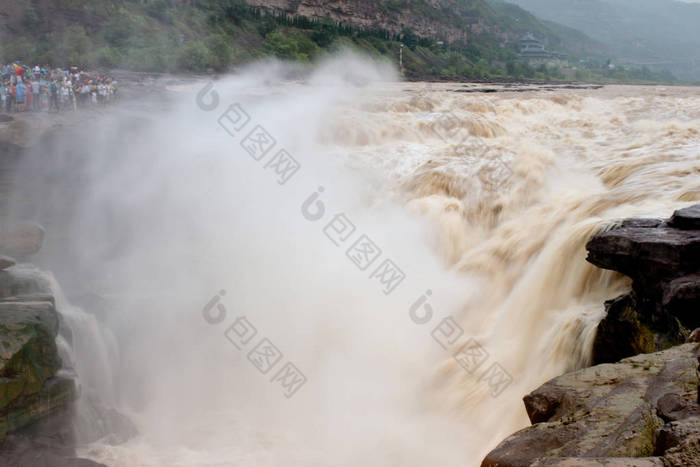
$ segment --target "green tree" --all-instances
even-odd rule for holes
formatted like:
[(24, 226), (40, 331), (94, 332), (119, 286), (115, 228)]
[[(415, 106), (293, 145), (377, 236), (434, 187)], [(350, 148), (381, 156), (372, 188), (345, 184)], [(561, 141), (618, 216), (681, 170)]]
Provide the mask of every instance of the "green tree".
[(40, 20), (36, 10), (33, 5), (29, 4), (24, 7), (24, 12), (22, 18), (22, 24), (24, 28), (31, 29), (38, 28), (40, 24)]
[(164, 22), (170, 24), (172, 23), (172, 18), (170, 14), (170, 8), (172, 7), (171, 0), (152, 0), (151, 2), (147, 3), (144, 7), (145, 12), (150, 16), (159, 19)]
[(16, 60), (22, 60), (31, 61), (30, 57), (34, 57), (36, 53), (36, 46), (30, 41), (20, 39), (10, 42), (4, 42), (0, 43), (0, 58), (2, 59), (2, 63), (12, 62)]
[(311, 40), (315, 42), (319, 47), (325, 48), (329, 46), (334, 42), (338, 35), (336, 31), (332, 28), (325, 25), (318, 29), (313, 31), (311, 35)]
[(304, 33), (299, 33), (294, 36), (298, 52), (297, 55), (297, 59), (307, 61), (315, 57), (318, 50), (317, 45), (308, 37)]
[(577, 69), (574, 74), (574, 78), (579, 81), (584, 81), (590, 79), (590, 74), (587, 70), (581, 69)]
[(216, 34), (208, 37), (205, 42), (207, 48), (209, 52), (209, 56), (208, 60), (211, 67), (219, 71), (224, 70), (230, 66), (233, 56), (233, 49), (230, 43), (230, 39), (226, 36), (222, 34)]
[(112, 47), (106, 46), (95, 51), (92, 57), (91, 62), (101, 66), (114, 68), (121, 64), (123, 59), (122, 56), (117, 49)]
[(87, 36), (83, 27), (78, 25), (70, 26), (64, 31), (60, 48), (61, 55), (69, 65), (77, 65), (87, 63), (90, 46), (90, 40)]
[(193, 41), (184, 46), (180, 51), (177, 58), (177, 63), (179, 67), (187, 70), (194, 71), (205, 69), (209, 60), (209, 52), (206, 46), (201, 41)]
[(114, 47), (123, 48), (129, 39), (134, 33), (134, 26), (132, 20), (126, 12), (122, 11), (110, 19), (104, 26), (103, 31), (104, 38), (108, 44)]
[(270, 52), (276, 56), (283, 59), (296, 59), (298, 52), (298, 48), (296, 42), (279, 31), (274, 31), (266, 35), (265, 40), (265, 48)]
[(413, 31), (411, 28), (405, 28), (402, 30), (401, 39), (402, 41), (409, 49), (413, 50), (417, 47), (419, 39), (417, 35)]
[(485, 78), (489, 76), (489, 65), (486, 60), (482, 58), (475, 63), (473, 69), (474, 76), (481, 78)]

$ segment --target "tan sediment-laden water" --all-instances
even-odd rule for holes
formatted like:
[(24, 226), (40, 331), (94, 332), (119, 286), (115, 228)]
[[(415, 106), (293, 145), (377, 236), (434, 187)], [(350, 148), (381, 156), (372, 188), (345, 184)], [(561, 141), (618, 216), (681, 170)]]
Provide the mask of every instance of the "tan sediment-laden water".
[[(514, 431), (529, 425), (521, 397), (551, 378), (587, 365), (596, 325), (603, 315), (603, 302), (628, 290), (627, 279), (586, 263), (585, 243), (595, 232), (629, 216), (660, 216), (700, 200), (700, 88), (610, 85), (600, 89), (534, 86), (527, 93), (504, 87), (498, 92), (472, 92), (479, 86), (463, 84), (395, 83), (393, 74), (367, 61), (346, 57), (321, 65), (308, 80), (291, 82), (279, 78), (283, 65), (261, 65), (215, 82), (177, 88), (177, 106), (142, 117), (126, 111), (94, 124), (85, 196), (74, 204), (70, 242), (79, 243), (81, 270), (98, 271), (85, 280), (111, 304), (105, 322), (120, 350), (111, 367), (115, 406), (131, 418), (140, 433), (125, 443), (97, 440), (82, 447), (79, 454), (113, 466), (207, 465), (264, 466), (477, 466), (488, 451)], [(91, 351), (73, 358), (91, 359)]]

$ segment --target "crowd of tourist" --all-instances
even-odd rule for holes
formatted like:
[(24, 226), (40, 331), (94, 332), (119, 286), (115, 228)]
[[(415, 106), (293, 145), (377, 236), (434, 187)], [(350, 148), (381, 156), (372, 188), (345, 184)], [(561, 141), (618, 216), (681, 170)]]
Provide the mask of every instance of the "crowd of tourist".
[(37, 65), (32, 67), (16, 62), (0, 66), (0, 111), (11, 112), (40, 111), (58, 112), (64, 109), (72, 110), (92, 106), (103, 106), (117, 99), (117, 82), (109, 77), (71, 67), (67, 69), (44, 67)]

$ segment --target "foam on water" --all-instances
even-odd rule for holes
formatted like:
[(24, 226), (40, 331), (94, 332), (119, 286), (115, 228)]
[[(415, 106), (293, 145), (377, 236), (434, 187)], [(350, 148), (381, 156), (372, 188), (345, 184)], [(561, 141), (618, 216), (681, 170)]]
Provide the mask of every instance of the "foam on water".
[[(480, 95), (454, 92), (460, 85), (398, 84), (386, 67), (347, 55), (320, 65), (306, 82), (287, 82), (285, 65), (265, 64), (215, 82), (220, 104), (210, 112), (197, 106), (195, 96), (204, 83), (180, 89), (176, 108), (146, 116), (120, 112), (94, 124), (97, 129), (86, 143), (93, 150), (87, 169), (90, 193), (75, 204), (71, 242), (80, 243), (80, 264), (99, 281), (112, 304), (104, 323), (119, 344), (119, 359), (106, 376), (101, 369), (79, 363), (94, 351), (84, 348), (75, 354), (82, 383), (103, 392), (136, 422), (140, 435), (124, 444), (93, 443), (81, 449), (81, 455), (115, 466), (235, 465), (240, 466), (450, 466), (475, 465), (504, 437), (528, 424), (521, 397), (551, 377), (587, 365), (595, 326), (603, 313), (602, 302), (626, 290), (626, 279), (585, 263), (585, 243), (592, 234), (615, 219), (638, 215), (666, 216), (672, 210), (700, 200), (699, 134), (700, 94), (696, 89), (639, 87)], [(251, 345), (266, 337), (307, 376), (307, 383), (290, 399), (249, 361), (223, 334), (242, 315), (259, 331)], [(247, 154), (239, 143), (257, 123), (302, 164), (300, 172), (282, 186), (273, 171)], [(407, 276), (394, 292), (385, 296), (371, 269), (358, 270), (345, 251), (360, 234), (367, 234)], [(357, 229), (349, 243), (336, 247), (322, 230), (334, 215), (344, 212)], [(236, 101), (252, 119), (246, 131), (231, 136), (216, 120)], [(430, 334), (449, 315), (465, 330), (462, 339), (445, 351)], [(452, 355), (471, 337), (488, 357), (479, 369), (461, 367)], [(226, 317), (222, 324), (207, 324), (200, 310), (222, 288)], [(302, 215), (302, 204), (320, 187), (325, 210), (323, 220), (313, 221)], [(513, 380), (496, 398), (485, 372), (497, 363)], [(408, 312), (428, 289), (433, 318), (417, 325)]]

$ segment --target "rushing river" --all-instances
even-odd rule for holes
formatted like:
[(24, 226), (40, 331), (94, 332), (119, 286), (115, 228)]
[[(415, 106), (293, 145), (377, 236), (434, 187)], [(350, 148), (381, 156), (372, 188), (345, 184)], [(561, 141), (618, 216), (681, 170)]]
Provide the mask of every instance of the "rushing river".
[(627, 279), (586, 263), (585, 243), (592, 234), (624, 216), (662, 216), (700, 200), (700, 88), (610, 86), (600, 89), (537, 89), (526, 92), (479, 93), (466, 84), (399, 84), (390, 70), (347, 56), (322, 65), (307, 80), (287, 81), (283, 65), (260, 65), (214, 83), (173, 88), (178, 97), (168, 111), (125, 110), (88, 124), (81, 144), (90, 155), (80, 171), (80, 195), (71, 198), (64, 235), (49, 245), (67, 295), (88, 291), (106, 305), (98, 321), (112, 338), (97, 350), (94, 325), (74, 330), (76, 366), (85, 391), (104, 396), (135, 423), (140, 434), (123, 444), (103, 440), (81, 447), (80, 455), (114, 466), (475, 466), (503, 438), (529, 424), (521, 398), (548, 379), (586, 365), (595, 328), (603, 313), (602, 303), (627, 289)]

